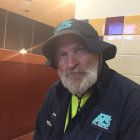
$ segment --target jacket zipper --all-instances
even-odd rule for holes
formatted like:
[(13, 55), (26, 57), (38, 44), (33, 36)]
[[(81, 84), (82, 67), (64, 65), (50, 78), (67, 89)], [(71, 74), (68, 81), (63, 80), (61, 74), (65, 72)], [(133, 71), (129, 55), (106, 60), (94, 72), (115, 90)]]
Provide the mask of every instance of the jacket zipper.
[(100, 140), (102, 133), (101, 131), (97, 136), (95, 140)]
[(81, 107), (80, 106), (82, 97), (76, 97), (78, 98), (78, 102), (77, 113), (81, 110)]

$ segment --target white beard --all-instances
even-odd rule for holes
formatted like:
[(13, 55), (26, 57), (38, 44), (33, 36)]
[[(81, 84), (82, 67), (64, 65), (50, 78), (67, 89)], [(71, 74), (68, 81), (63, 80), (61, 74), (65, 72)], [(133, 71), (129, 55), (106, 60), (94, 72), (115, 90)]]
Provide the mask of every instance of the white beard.
[(58, 73), (64, 87), (68, 89), (73, 95), (76, 95), (80, 97), (93, 85), (96, 83), (98, 75), (98, 65), (99, 63), (98, 58), (97, 61), (93, 64), (95, 65), (91, 64), (93, 65), (89, 68), (85, 68), (81, 66), (77, 66), (74, 70), (68, 70), (63, 72), (59, 70), (58, 69)]

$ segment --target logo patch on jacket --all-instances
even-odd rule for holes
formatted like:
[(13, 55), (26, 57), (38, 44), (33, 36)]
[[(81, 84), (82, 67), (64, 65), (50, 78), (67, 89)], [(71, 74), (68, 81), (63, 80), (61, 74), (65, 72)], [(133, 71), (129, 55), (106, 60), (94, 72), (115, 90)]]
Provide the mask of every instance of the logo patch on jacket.
[(107, 115), (103, 113), (100, 113), (92, 122), (92, 124), (96, 125), (105, 129), (108, 129), (110, 125), (110, 123), (112, 119), (110, 115)]
[(112, 115), (108, 113), (103, 112), (99, 110), (94, 110), (90, 115), (88, 119), (88, 123), (87, 121), (88, 125), (89, 125), (93, 127), (95, 127), (103, 131), (110, 133), (112, 133), (115, 127), (116, 122), (116, 118), (115, 115)]

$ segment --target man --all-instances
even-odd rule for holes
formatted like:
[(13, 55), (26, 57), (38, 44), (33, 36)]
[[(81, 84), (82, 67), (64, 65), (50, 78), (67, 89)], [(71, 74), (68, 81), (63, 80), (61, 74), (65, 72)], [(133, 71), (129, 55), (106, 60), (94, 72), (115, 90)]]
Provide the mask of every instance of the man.
[(50, 66), (57, 69), (60, 80), (55, 83), (50, 89), (46, 100), (42, 107), (37, 119), (34, 140), (140, 140), (140, 87), (139, 85), (124, 77), (108, 67), (105, 61), (115, 57), (116, 51), (116, 47), (112, 44), (100, 40), (97, 33), (93, 27), (89, 24), (87, 22), (73, 19), (60, 23), (56, 28), (53, 36), (49, 38), (43, 47), (43, 52), (49, 61)]

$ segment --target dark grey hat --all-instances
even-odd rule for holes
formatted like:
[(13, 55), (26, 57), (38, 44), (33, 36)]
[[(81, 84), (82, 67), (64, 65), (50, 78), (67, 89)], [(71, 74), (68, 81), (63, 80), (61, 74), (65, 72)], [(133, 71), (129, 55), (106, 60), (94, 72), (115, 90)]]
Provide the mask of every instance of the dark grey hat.
[(87, 22), (80, 20), (75, 19), (71, 19), (63, 22), (58, 25), (55, 29), (53, 36), (52, 36), (44, 43), (43, 48), (43, 53), (47, 58), (49, 61), (49, 65), (50, 65), (55, 68), (56, 68), (55, 64), (54, 63), (54, 51), (55, 47), (54, 43), (57, 38), (64, 35), (72, 34), (77, 36), (81, 38), (85, 43), (85, 44), (89, 51), (93, 52), (94, 53), (103, 52), (103, 59), (104, 61), (107, 60), (114, 58), (116, 53), (116, 46), (112, 44), (105, 42), (99, 39), (99, 37), (96, 30)]

